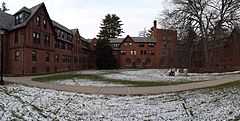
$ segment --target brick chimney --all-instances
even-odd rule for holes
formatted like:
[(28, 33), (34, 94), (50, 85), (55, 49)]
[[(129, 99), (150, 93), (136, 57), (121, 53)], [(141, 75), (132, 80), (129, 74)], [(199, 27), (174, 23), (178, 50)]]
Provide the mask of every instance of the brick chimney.
[(154, 29), (158, 28), (157, 27), (157, 20), (154, 20)]

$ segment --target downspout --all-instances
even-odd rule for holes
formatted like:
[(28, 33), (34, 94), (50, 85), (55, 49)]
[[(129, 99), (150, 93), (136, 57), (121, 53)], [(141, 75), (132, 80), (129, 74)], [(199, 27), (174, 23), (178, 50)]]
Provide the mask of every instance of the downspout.
[(22, 61), (23, 71), (23, 75), (25, 75), (24, 61), (24, 49), (26, 37), (26, 32), (23, 33), (25, 33), (24, 36), (25, 34), (22, 47)]

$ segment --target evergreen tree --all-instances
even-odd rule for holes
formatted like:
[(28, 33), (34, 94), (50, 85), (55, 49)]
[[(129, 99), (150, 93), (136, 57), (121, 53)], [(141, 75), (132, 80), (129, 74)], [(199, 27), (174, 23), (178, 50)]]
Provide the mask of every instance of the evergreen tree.
[(120, 27), (124, 24), (121, 24), (122, 21), (120, 19), (117, 15), (113, 14), (107, 14), (103, 20), (100, 29), (101, 29), (98, 35), (96, 36), (98, 37), (96, 51), (96, 62), (98, 69), (112, 69), (117, 67), (116, 60), (113, 55), (112, 52), (112, 48), (109, 41), (110, 41), (111, 38), (116, 38), (120, 36), (123, 31), (124, 30)]

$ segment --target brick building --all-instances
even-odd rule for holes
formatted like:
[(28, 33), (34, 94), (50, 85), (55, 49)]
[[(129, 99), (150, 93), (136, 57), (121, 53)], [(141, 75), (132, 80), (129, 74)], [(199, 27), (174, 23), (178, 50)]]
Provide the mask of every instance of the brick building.
[(6, 74), (17, 75), (40, 74), (47, 73), (51, 73), (76, 70), (94, 68), (94, 62), (90, 61), (93, 55), (94, 49), (95, 48), (91, 48), (91, 44), (81, 37), (77, 29), (71, 30), (55, 21), (51, 20), (44, 3), (42, 3), (29, 9), (29, 8), (24, 7), (17, 12), (13, 15), (12, 15), (6, 13), (0, 12), (0, 30), (4, 32), (3, 38), (4, 44), (4, 71)]
[[(183, 62), (183, 63), (187, 63), (184, 66), (190, 69), (191, 72), (222, 72), (238, 70), (240, 69), (240, 49), (239, 40), (240, 30), (235, 28), (232, 32), (228, 33), (224, 32), (219, 34), (213, 39), (208, 42), (208, 59), (206, 64), (205, 60), (202, 41), (198, 40), (192, 42), (192, 48), (188, 48), (189, 46), (187, 45), (190, 43), (185, 41), (182, 45), (179, 41), (178, 43), (179, 45), (177, 52), (177, 55), (182, 55), (181, 58)], [(192, 52), (187, 54), (185, 53), (188, 53), (180, 50), (188, 50)], [(177, 66), (182, 66), (180, 62)]]
[(175, 67), (176, 63), (176, 48), (177, 32), (172, 30), (168, 30), (160, 29), (157, 28), (157, 23), (158, 22), (154, 21), (154, 27), (152, 27), (151, 37), (132, 37), (128, 35), (126, 38), (117, 38), (111, 39), (110, 43), (111, 43), (113, 50), (113, 54), (115, 57), (120, 68), (168, 68)]

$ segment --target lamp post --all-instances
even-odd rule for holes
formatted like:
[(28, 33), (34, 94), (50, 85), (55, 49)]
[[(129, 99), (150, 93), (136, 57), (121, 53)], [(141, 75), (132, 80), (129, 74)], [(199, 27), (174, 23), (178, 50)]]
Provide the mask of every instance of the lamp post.
[(3, 45), (3, 39), (4, 31), (0, 30), (0, 34), (1, 48), (1, 76), (0, 74), (1, 78), (0, 81), (0, 85), (4, 85), (3, 74), (3, 66), (4, 62), (3, 64), (4, 59), (4, 55), (2, 54), (4, 54), (3, 50), (4, 52)]

